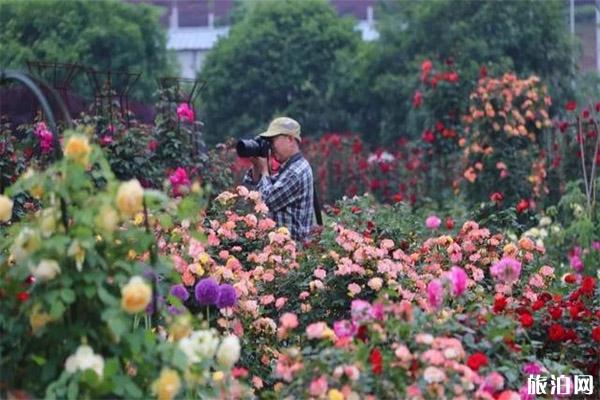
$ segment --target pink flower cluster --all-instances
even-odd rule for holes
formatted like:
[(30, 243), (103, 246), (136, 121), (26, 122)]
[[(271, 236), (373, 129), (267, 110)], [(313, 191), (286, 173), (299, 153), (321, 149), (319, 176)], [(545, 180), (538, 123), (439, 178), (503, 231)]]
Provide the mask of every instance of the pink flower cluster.
[(169, 176), (169, 180), (173, 188), (173, 192), (174, 196), (180, 196), (186, 193), (190, 184), (189, 178), (185, 169), (181, 167), (179, 167)]
[(181, 103), (177, 108), (177, 113), (178, 119), (185, 122), (189, 122), (191, 123), (195, 121), (195, 114), (193, 108), (187, 103)]
[(48, 153), (52, 150), (53, 146), (53, 133), (49, 130), (44, 122), (40, 122), (36, 124), (34, 132), (38, 138), (40, 142), (40, 146), (42, 154)]

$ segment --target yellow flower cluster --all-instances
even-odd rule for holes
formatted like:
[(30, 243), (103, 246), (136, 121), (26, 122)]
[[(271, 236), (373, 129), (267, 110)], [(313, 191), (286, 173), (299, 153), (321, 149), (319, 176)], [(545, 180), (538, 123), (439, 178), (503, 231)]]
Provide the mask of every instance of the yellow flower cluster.
[(152, 289), (140, 276), (133, 276), (130, 280), (127, 285), (122, 288), (122, 293), (121, 306), (127, 313), (134, 314), (145, 310), (151, 300), (152, 294)]

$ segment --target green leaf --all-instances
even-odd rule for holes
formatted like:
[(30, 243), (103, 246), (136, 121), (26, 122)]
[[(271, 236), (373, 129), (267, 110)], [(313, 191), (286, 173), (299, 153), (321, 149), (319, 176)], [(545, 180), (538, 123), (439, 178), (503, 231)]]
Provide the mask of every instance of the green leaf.
[(77, 380), (73, 379), (69, 384), (67, 392), (67, 398), (76, 400), (78, 398), (79, 390), (78, 384)]
[(61, 296), (63, 300), (64, 300), (66, 304), (70, 304), (74, 302), (76, 297), (75, 293), (72, 289), (66, 288), (61, 291)]
[(107, 291), (102, 284), (99, 284), (97, 288), (98, 297), (107, 305), (110, 306), (114, 306), (118, 305), (119, 301), (118, 299)]
[(36, 355), (31, 355), (31, 359), (38, 365), (41, 366), (45, 364), (46, 363), (46, 359), (44, 357)]
[(61, 301), (56, 301), (52, 303), (50, 310), (50, 314), (54, 319), (58, 319), (61, 318), (66, 309), (64, 305)]

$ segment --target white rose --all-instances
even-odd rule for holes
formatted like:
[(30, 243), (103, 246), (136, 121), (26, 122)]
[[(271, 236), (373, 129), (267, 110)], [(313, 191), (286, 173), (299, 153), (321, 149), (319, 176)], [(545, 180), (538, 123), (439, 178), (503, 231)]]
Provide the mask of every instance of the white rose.
[(234, 335), (230, 335), (224, 338), (217, 352), (216, 356), (218, 363), (227, 368), (231, 368), (239, 360), (241, 347), (238, 337)]
[(199, 362), (204, 359), (211, 359), (215, 354), (219, 341), (215, 331), (213, 330), (204, 330), (200, 331), (195, 331), (188, 337), (184, 338), (179, 341), (179, 347), (186, 355), (189, 363), (193, 364)]
[(441, 370), (435, 367), (429, 367), (427, 368), (426, 368), (423, 375), (426, 382), (431, 383), (437, 383), (442, 382), (445, 378), (445, 373)]
[(68, 357), (65, 364), (65, 368), (69, 373), (73, 373), (79, 370), (84, 371), (91, 368), (101, 378), (103, 374), (104, 360), (100, 355), (94, 354), (93, 349), (89, 346), (85, 345), (81, 345), (74, 354)]
[(551, 218), (547, 216), (545, 216), (541, 218), (539, 222), (539, 225), (543, 227), (546, 226), (550, 225), (552, 222)]
[(53, 279), (61, 272), (60, 267), (57, 261), (44, 259), (36, 266), (29, 266), (30, 271), (35, 278), (46, 281)]

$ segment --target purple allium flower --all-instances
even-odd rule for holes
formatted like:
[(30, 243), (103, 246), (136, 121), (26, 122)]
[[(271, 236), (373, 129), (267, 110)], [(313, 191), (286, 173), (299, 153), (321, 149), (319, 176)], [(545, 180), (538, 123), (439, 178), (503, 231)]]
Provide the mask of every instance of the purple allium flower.
[(167, 307), (167, 311), (172, 315), (180, 315), (183, 313), (183, 309), (172, 305), (171, 305)]
[(185, 302), (189, 297), (189, 293), (183, 284), (177, 284), (172, 286), (170, 290), (170, 294), (176, 297), (182, 301), (183, 302)]
[(217, 307), (221, 308), (230, 307), (234, 306), (236, 304), (237, 296), (235, 290), (233, 286), (229, 284), (221, 284), (218, 289), (218, 294), (216, 302)]
[(195, 287), (195, 296), (198, 304), (203, 305), (211, 305), (216, 303), (219, 293), (219, 287), (216, 281), (212, 278), (204, 278), (197, 283)]

